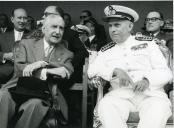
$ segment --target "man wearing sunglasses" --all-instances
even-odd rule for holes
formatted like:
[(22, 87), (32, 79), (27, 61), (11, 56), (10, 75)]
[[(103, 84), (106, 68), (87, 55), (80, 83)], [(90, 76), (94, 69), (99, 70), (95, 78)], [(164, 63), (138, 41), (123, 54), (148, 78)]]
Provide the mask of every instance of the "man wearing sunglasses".
[[(96, 27), (96, 36), (102, 40), (104, 42), (106, 42), (107, 39), (105, 29), (103, 25), (99, 24), (97, 24)], [(93, 17), (91, 12), (88, 10), (84, 10), (81, 12), (80, 19), (80, 24), (83, 24), (84, 26), (84, 21), (87, 20), (89, 20), (89, 18)]]
[[(171, 71), (172, 70), (173, 64), (172, 65), (173, 60), (172, 55), (172, 51), (169, 50), (168, 44), (173, 44), (173, 35), (168, 34), (163, 31), (162, 30), (162, 29), (164, 25), (164, 18), (162, 13), (157, 11), (152, 11), (148, 13), (146, 18), (145, 21), (145, 26), (146, 30), (145, 34), (148, 35), (152, 36), (156, 41), (156, 42), (158, 45), (160, 49), (165, 57), (169, 67), (170, 67)], [(169, 91), (173, 89), (173, 88), (172, 84), (169, 84), (164, 87), (166, 92), (167, 92), (167, 95)]]
[(162, 13), (157, 11), (152, 11), (148, 13), (146, 18), (145, 21), (145, 27), (146, 31), (145, 34), (148, 35), (149, 35), (160, 40), (163, 40), (164, 45), (165, 45), (169, 42), (168, 41), (172, 39), (173, 40), (172, 36), (168, 35), (162, 31), (161, 30), (161, 29), (164, 25), (164, 18)]

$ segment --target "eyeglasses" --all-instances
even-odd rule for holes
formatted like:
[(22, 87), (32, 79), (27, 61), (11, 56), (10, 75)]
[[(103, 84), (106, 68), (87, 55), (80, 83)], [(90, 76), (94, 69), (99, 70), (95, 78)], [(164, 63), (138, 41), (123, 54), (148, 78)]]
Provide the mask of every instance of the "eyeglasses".
[(152, 18), (146, 18), (145, 21), (148, 22), (153, 21), (151, 22), (156, 22), (157, 20), (161, 20), (161, 18), (154, 17)]
[(80, 16), (80, 19), (84, 19), (88, 17), (89, 16)]
[(47, 17), (49, 15), (58, 15), (60, 14), (56, 13), (44, 12), (44, 16)]

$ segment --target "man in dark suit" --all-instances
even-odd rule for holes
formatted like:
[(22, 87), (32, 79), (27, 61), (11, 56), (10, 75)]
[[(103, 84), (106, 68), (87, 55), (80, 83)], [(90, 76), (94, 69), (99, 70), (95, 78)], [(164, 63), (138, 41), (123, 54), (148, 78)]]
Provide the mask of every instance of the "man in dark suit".
[[(104, 41), (102, 42), (106, 42), (107, 40), (105, 29), (103, 25), (101, 24), (97, 24), (96, 27), (96, 36), (100, 39)], [(92, 15), (91, 11), (87, 10), (83, 10), (81, 13), (80, 18), (81, 22), (80, 20), (80, 24), (84, 24), (84, 21), (90, 19), (88, 18), (92, 17)]]
[[(165, 33), (162, 29), (164, 25), (164, 21), (163, 14), (161, 12), (157, 11), (152, 11), (148, 13), (146, 17), (145, 24), (145, 34), (151, 36), (157, 40), (157, 42), (161, 42), (162, 43), (158, 43), (159, 47), (166, 59), (169, 67), (170, 67), (172, 71), (173, 69), (173, 62), (172, 53), (174, 52), (170, 51), (170, 47), (168, 47), (168, 44), (172, 44), (173, 46), (173, 35), (168, 33)], [(169, 83), (171, 84), (167, 84), (164, 88), (167, 93), (167, 95), (169, 91), (173, 90), (173, 83)]]
[[(47, 84), (48, 81), (47, 78), (48, 75), (56, 75), (62, 78), (69, 78), (73, 71), (73, 67), (71, 63), (74, 54), (67, 50), (62, 39), (63, 34), (64, 30), (64, 23), (63, 18), (58, 15), (50, 15), (45, 18), (43, 23), (42, 30), (44, 34), (44, 38), (39, 40), (31, 39), (22, 40), (20, 47), (16, 49), (15, 60), (15, 69), (17, 76), (24, 78), (34, 78)], [(22, 104), (19, 108), (19, 112), (21, 115), (14, 128), (38, 128), (39, 125), (43, 118), (46, 114), (49, 107), (43, 103), (43, 100), (36, 98), (32, 98)], [(5, 89), (1, 89), (0, 94), (0, 109), (1, 113), (0, 120), (0, 127), (7, 128), (8, 121), (14, 113), (16, 104), (12, 98), (10, 93)], [(60, 103), (60, 109), (65, 118), (67, 118), (67, 112), (66, 103), (61, 96)], [(30, 80), (29, 82), (32, 87), (33, 81)], [(57, 96), (62, 95), (59, 90)]]
[(27, 20), (27, 14), (26, 10), (25, 10), (21, 8), (16, 8), (18, 9), (14, 9), (12, 12), (11, 20), (14, 26), (14, 30), (0, 35), (0, 84), (6, 83), (12, 75), (13, 73), (13, 60), (14, 62), (13, 53), (13, 49), (15, 45), (18, 45), (14, 42), (17, 42), (21, 40), (27, 32), (25, 31), (25, 27)]
[(0, 34), (10, 31), (13, 29), (9, 21), (9, 20), (8, 16), (4, 13), (0, 13)]
[(172, 39), (173, 41), (173, 37), (169, 34), (164, 33), (166, 32), (161, 31), (161, 30), (164, 25), (164, 18), (162, 13), (157, 11), (152, 11), (148, 13), (145, 20), (145, 30), (144, 34), (151, 36), (160, 40), (163, 40), (165, 46), (168, 42), (168, 41)]

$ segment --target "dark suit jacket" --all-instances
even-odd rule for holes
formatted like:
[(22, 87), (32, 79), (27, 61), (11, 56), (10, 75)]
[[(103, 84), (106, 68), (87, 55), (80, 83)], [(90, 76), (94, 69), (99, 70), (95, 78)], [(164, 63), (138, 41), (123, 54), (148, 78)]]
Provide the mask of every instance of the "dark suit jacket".
[(103, 40), (99, 39), (96, 35), (93, 40), (90, 42), (89, 39), (86, 41), (85, 40), (85, 44), (87, 47), (88, 48), (91, 50), (99, 51), (101, 48), (102, 47), (106, 44)]
[(72, 61), (72, 63), (74, 67), (74, 72), (71, 77), (70, 81), (66, 84), (72, 85), (75, 82), (81, 82), (82, 80), (83, 67), (85, 58), (86, 57), (88, 56), (88, 53), (84, 46), (80, 40), (77, 32), (74, 31), (69, 28), (65, 28), (64, 35), (63, 34), (63, 39), (67, 41), (68, 43), (68, 49), (74, 53), (74, 57)]
[[(14, 52), (13, 50), (14, 46), (15, 48), (17, 44), (15, 42), (14, 34), (14, 30), (12, 30), (12, 31), (4, 33), (5, 34), (0, 34), (0, 78), (1, 76), (0, 80), (0, 84), (1, 82), (3, 83), (7, 82), (9, 79), (13, 74), (14, 66), (13, 68), (14, 64), (14, 63), (10, 61), (6, 61), (6, 63), (2, 63), (3, 55), (4, 53), (9, 52)], [(25, 37), (26, 36), (28, 32), (26, 31), (24, 31), (23, 37)]]
[[(157, 38), (160, 40), (165, 40), (166, 42), (167, 45), (168, 43), (168, 42), (172, 40), (173, 42), (173, 35), (172, 34), (168, 34), (164, 32), (161, 31), (154, 37)], [(150, 36), (150, 33), (146, 31), (144, 31), (143, 34), (146, 35)]]
[(105, 29), (103, 25), (99, 24), (97, 24), (96, 29), (96, 34), (98, 38), (99, 39), (103, 41), (103, 42), (107, 42), (107, 38)]

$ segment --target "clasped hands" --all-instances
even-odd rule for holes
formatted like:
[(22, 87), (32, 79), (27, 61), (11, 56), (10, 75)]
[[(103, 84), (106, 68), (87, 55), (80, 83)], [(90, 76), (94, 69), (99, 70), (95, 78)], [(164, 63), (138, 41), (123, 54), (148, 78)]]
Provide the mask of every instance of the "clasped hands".
[[(144, 78), (141, 80), (134, 83), (127, 73), (123, 70), (121, 69), (115, 68), (113, 73), (113, 77), (111, 81), (110, 82), (114, 84), (114, 82), (118, 82), (116, 83), (120, 86), (118, 87), (123, 87), (123, 86), (125, 87), (131, 85), (133, 89), (134, 92), (142, 92), (146, 90), (149, 86), (149, 81), (145, 78)], [(98, 86), (102, 86), (107, 82), (100, 77), (95, 77), (91, 79), (89, 83), (89, 85), (94, 87), (98, 88)], [(114, 89), (114, 86), (111, 87)]]
[(133, 89), (134, 92), (143, 92), (149, 87), (149, 83), (148, 79), (144, 78), (143, 79), (136, 82), (133, 82), (129, 75), (123, 70), (118, 68), (115, 68), (113, 74), (113, 79), (110, 81), (112, 82), (112, 80), (116, 79), (118, 80), (119, 87), (126, 86), (124, 87), (131, 85)]
[(32, 76), (33, 71), (35, 71), (37, 69), (46, 67), (48, 64), (47, 62), (43, 61), (38, 61), (31, 64), (29, 64), (24, 68), (23, 72), (23, 76), (25, 77), (29, 77)]
[[(44, 68), (49, 65), (47, 62), (43, 61), (38, 61), (36, 62), (35, 62), (26, 66), (23, 71), (23, 75), (24, 77), (28, 77), (32, 76), (33, 72), (34, 71), (40, 68)], [(56, 75), (61, 77), (62, 78), (68, 77), (67, 76), (67, 71), (64, 67), (60, 67), (58, 68), (54, 68), (46, 69), (46, 74)]]

